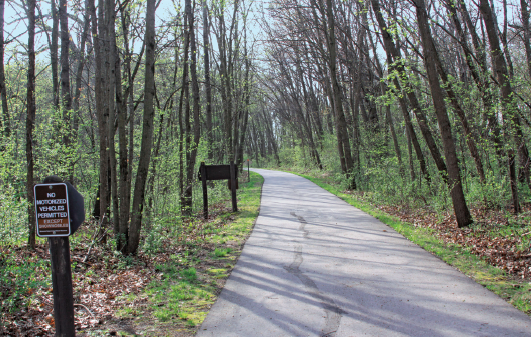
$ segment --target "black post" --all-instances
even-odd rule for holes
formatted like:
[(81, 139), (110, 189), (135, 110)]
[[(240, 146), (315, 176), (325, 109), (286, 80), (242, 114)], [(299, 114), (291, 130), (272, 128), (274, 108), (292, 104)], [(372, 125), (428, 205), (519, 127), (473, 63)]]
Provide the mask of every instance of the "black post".
[(248, 182), (250, 182), (250, 171), (249, 164), (250, 166), (249, 160), (250, 159), (247, 159), (248, 169)]
[(204, 210), (204, 218), (208, 220), (208, 204), (207, 185), (207, 178), (206, 167), (204, 162), (201, 162), (200, 171), (202, 183), (203, 192)]
[(236, 191), (236, 169), (233, 160), (230, 164), (230, 175), (232, 200), (232, 204), (233, 212), (237, 212), (237, 208)]
[(54, 316), (55, 320), (56, 336), (63, 337), (75, 336), (74, 313), (73, 297), (72, 278), (70, 259), (69, 237), (49, 237), (52, 268), (53, 298), (54, 296)]

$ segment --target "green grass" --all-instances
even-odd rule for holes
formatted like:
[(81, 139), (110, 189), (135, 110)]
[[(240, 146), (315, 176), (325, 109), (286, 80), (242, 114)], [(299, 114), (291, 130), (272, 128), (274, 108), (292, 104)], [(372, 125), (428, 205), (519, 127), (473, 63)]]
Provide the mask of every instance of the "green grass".
[(188, 326), (195, 326), (201, 323), (205, 316), (200, 312), (194, 310), (196, 306), (200, 306), (206, 304), (212, 304), (214, 296), (213, 289), (207, 286), (206, 288), (198, 281), (196, 268), (189, 268), (172, 273), (165, 274), (165, 279), (161, 282), (156, 280), (150, 284), (147, 294), (149, 296), (154, 317), (163, 322), (176, 318), (186, 321)]
[[(137, 297), (148, 297), (148, 316), (153, 317), (139, 324), (145, 327), (149, 326), (148, 330), (157, 331), (157, 336), (167, 334), (174, 335), (168, 331), (178, 330), (183, 328), (192, 330), (201, 324), (208, 313), (209, 308), (215, 301), (220, 290), (219, 280), (227, 278), (240, 254), (240, 250), (235, 248), (241, 246), (250, 234), (259, 211), (261, 192), (263, 177), (251, 171), (251, 182), (240, 183), (238, 194), (238, 212), (234, 213), (223, 214), (209, 223), (209, 227), (203, 232), (206, 234), (202, 242), (187, 242), (188, 249), (178, 254), (171, 255), (167, 261), (156, 265), (155, 270), (160, 276), (152, 281), (144, 293), (132, 296), (128, 300), (131, 305), (126, 305), (120, 309), (117, 316), (121, 318), (130, 319), (147, 314), (131, 304)], [(218, 265), (222, 263), (223, 268), (206, 268), (202, 267), (209, 259)], [(216, 247), (207, 252), (204, 247)]]
[(218, 279), (222, 279), (228, 277), (228, 273), (227, 275), (228, 269), (220, 268), (211, 268), (213, 269), (208, 269), (207, 271), (212, 274), (214, 278)]
[(50, 281), (38, 278), (39, 272), (43, 272), (50, 267), (50, 262), (33, 257), (27, 259), (22, 261), (17, 261), (11, 256), (6, 256), (4, 260), (0, 255), (0, 312), (13, 313), (29, 305), (31, 301), (32, 295), (36, 289), (44, 287), (50, 286)]
[(215, 257), (225, 257), (233, 250), (230, 248), (216, 248), (214, 252)]
[[(455, 267), (468, 276), (506, 300), (518, 309), (531, 316), (531, 282), (526, 282), (512, 278), (502, 270), (492, 266), (476, 255), (470, 253), (466, 247), (454, 244), (448, 244), (436, 237), (434, 231), (428, 228), (418, 227), (402, 222), (398, 218), (383, 212), (363, 200), (357, 199), (355, 195), (344, 193), (337, 187), (324, 182), (322, 179), (295, 172), (291, 172), (309, 180), (355, 207), (373, 216), (391, 227), (411, 241), (437, 256), (447, 263)], [(502, 231), (492, 235), (503, 235)], [(505, 231), (514, 229), (508, 227)]]

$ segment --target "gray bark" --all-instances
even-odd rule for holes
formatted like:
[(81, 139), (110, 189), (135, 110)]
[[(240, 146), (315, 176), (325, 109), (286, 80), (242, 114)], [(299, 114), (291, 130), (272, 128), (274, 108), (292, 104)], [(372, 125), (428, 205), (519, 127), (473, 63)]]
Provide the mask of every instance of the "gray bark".
[(140, 241), (140, 233), (142, 222), (143, 209), (145, 198), (145, 188), (151, 156), (151, 152), (153, 140), (154, 118), (155, 75), (155, 50), (156, 46), (155, 35), (155, 11), (156, 0), (147, 0), (145, 42), (146, 46), (145, 65), (144, 108), (143, 125), (141, 143), (140, 158), (143, 158), (139, 162), (135, 184), (133, 200), (129, 238), (127, 253), (131, 255), (136, 255)]

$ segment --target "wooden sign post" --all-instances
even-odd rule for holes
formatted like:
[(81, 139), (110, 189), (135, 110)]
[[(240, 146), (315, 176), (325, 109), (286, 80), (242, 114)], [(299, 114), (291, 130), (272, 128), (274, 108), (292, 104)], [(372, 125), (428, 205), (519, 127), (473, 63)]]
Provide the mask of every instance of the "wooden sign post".
[(238, 183), (236, 173), (237, 173), (235, 164), (232, 162), (228, 165), (207, 165), (203, 162), (201, 162), (199, 173), (199, 178), (202, 182), (203, 191), (204, 211), (204, 218), (207, 219), (208, 217), (208, 200), (207, 187), (206, 180), (221, 180), (228, 179), (228, 184), (231, 191), (232, 207), (233, 212), (237, 212), (237, 208), (236, 189), (238, 189)]
[(250, 159), (247, 159), (248, 169), (248, 182), (250, 182), (250, 167), (249, 169), (250, 163)]
[(204, 207), (204, 218), (208, 220), (208, 203), (207, 182), (207, 173), (206, 166), (204, 162), (201, 162), (200, 169), (200, 174), (199, 176), (202, 182), (203, 195)]
[(52, 269), (52, 277), (54, 304), (54, 312), (56, 336), (75, 336), (74, 312), (72, 278), (70, 258), (69, 235), (76, 231), (84, 220), (84, 202), (83, 198), (70, 183), (64, 183), (56, 175), (44, 179), (43, 183), (34, 186), (35, 205), (37, 232), (38, 237), (49, 237)]

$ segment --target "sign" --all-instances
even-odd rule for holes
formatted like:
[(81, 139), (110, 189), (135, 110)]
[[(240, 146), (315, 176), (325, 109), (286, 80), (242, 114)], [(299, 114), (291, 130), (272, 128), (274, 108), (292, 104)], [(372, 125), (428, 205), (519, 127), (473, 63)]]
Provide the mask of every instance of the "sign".
[(68, 190), (67, 184), (63, 183), (50, 183), (46, 184), (38, 184), (34, 186), (35, 206), (37, 225), (37, 235), (40, 237), (59, 237), (71, 235)]
[[(220, 180), (229, 179), (231, 178), (230, 171), (230, 165), (205, 165), (206, 173), (206, 180)], [(200, 170), (199, 180), (203, 179), (202, 178)]]
[(237, 171), (234, 162), (232, 162), (228, 165), (207, 165), (203, 162), (201, 162), (198, 178), (202, 182), (203, 190), (204, 211), (204, 215), (205, 219), (208, 219), (208, 206), (207, 183), (206, 185), (207, 180), (219, 180), (228, 179), (228, 186), (231, 191), (231, 195), (233, 212), (237, 212), (236, 188), (237, 190), (238, 188)]

